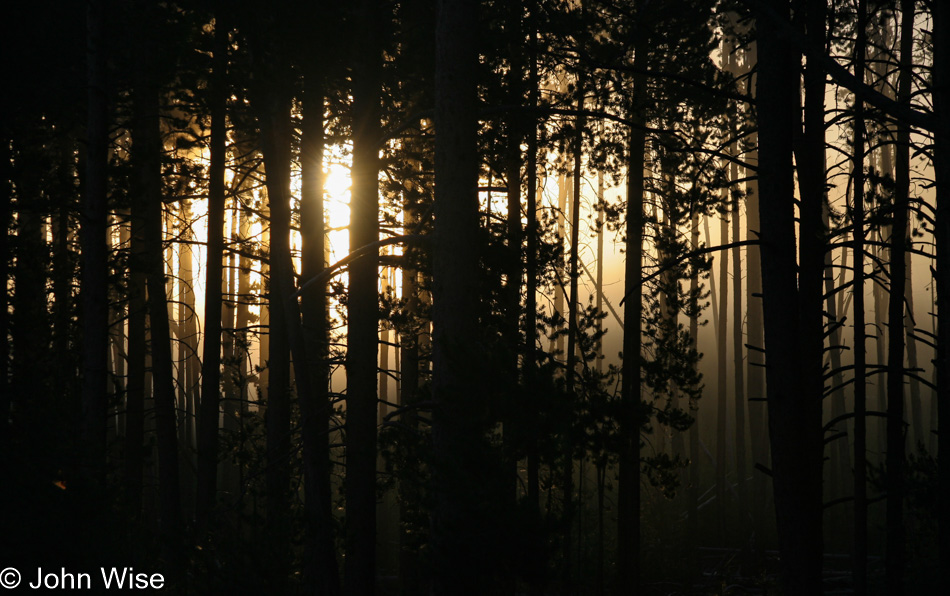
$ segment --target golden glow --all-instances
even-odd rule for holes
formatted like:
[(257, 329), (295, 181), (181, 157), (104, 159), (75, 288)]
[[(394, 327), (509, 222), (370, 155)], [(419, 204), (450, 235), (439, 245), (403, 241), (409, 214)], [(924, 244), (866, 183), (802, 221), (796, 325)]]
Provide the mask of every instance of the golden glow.
[(329, 261), (333, 263), (342, 258), (348, 251), (349, 234), (347, 228), (350, 218), (351, 177), (348, 165), (339, 161), (333, 161), (327, 164), (324, 184), (325, 196), (324, 204), (326, 223), (328, 229)]

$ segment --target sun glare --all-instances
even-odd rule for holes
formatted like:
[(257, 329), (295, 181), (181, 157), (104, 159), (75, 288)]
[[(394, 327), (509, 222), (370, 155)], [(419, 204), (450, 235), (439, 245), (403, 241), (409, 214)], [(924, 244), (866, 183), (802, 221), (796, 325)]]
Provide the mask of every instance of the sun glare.
[(329, 258), (331, 263), (343, 258), (349, 249), (348, 243), (349, 239), (347, 227), (350, 219), (350, 208), (351, 186), (350, 171), (346, 164), (338, 162), (331, 162), (327, 165), (324, 185), (325, 193), (324, 206), (327, 226), (329, 230), (328, 241), (330, 252)]

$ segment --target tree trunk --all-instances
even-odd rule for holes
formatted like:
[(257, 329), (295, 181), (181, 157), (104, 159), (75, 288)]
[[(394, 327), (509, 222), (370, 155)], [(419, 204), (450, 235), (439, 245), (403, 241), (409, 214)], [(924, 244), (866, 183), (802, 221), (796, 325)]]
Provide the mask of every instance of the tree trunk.
[[(906, 253), (910, 182), (910, 125), (898, 121), (896, 142), (894, 215), (891, 230), (890, 255), (890, 284), (888, 314), (887, 409), (887, 445), (886, 468), (887, 495), (886, 548), (886, 582), (888, 593), (897, 596), (903, 594), (905, 558), (905, 533), (903, 519), (903, 501), (905, 490), (904, 374), (904, 301), (906, 285)], [(910, 105), (913, 60), (914, 0), (901, 0), (900, 69), (898, 77), (898, 102)]]
[[(865, 148), (865, 123), (863, 102), (856, 96), (854, 110), (854, 131), (852, 153), (852, 186), (853, 200), (852, 204), (853, 238), (852, 256), (853, 260), (854, 364), (854, 526), (852, 573), (855, 595), (862, 596), (867, 593), (867, 470), (866, 449), (867, 441), (866, 410), (867, 392), (866, 369), (865, 280), (864, 265), (865, 239), (865, 176), (864, 172)], [(859, 0), (858, 7), (857, 40), (855, 48), (855, 74), (860, 80), (864, 80), (866, 47), (866, 4), (864, 0)]]
[[(506, 123), (508, 135), (505, 161), (507, 184), (507, 231), (508, 253), (507, 280), (505, 290), (507, 333), (509, 337), (507, 378), (508, 390), (506, 397), (509, 401), (519, 399), (525, 393), (520, 389), (519, 368), (519, 354), (523, 345), (520, 326), (521, 292), (523, 275), (522, 252), (521, 195), (522, 182), (521, 169), (522, 163), (521, 146), (523, 137), (522, 114), (513, 110)], [(522, 24), (523, 8), (521, 0), (509, 1), (506, 17), (506, 34), (510, 59), (510, 68), (508, 76), (508, 90), (509, 102), (513, 105), (520, 105), (523, 101), (523, 85), (524, 69), (522, 52), (523, 40)], [(515, 503), (519, 485), (517, 447), (512, 437), (524, 436), (524, 429), (518, 429), (512, 420), (505, 419), (505, 434), (508, 481), (510, 485), (511, 506)], [(512, 405), (504, 409), (510, 411), (520, 406)]]
[[(719, 260), (719, 305), (716, 337), (718, 370), (717, 377), (718, 399), (717, 403), (716, 472), (716, 503), (717, 535), (721, 544), (729, 543), (726, 536), (726, 526), (727, 459), (728, 358), (727, 347), (728, 323), (729, 269), (727, 253), (721, 253)], [(726, 214), (720, 214), (720, 244), (728, 243), (728, 223)]]
[[(946, 28), (949, 24), (947, 12), (949, 7), (945, 3), (935, 2), (932, 6), (933, 27), (933, 112), (937, 119), (937, 130), (935, 136), (936, 215), (935, 238), (937, 257), (936, 265), (937, 315), (937, 350), (935, 366), (937, 373), (938, 435), (950, 433), (946, 430), (950, 423), (950, 269), (950, 178), (950, 97), (950, 46), (947, 42)], [(942, 496), (938, 504), (938, 529), (939, 561), (944, 586), (950, 581), (950, 509), (945, 501), (950, 493), (950, 441), (938, 439), (938, 494)]]
[[(375, 591), (376, 561), (376, 460), (378, 305), (378, 255), (373, 253), (353, 262), (349, 269), (348, 314), (348, 331), (346, 361), (346, 476), (345, 480), (346, 522), (344, 589), (347, 596), (368, 596)], [(379, 194), (380, 82), (381, 57), (378, 37), (381, 33), (381, 6), (374, 0), (365, 0), (359, 5), (363, 20), (357, 69), (353, 82), (353, 154), (350, 238), (350, 252), (377, 241), (379, 236)]]
[[(527, 132), (526, 195), (526, 253), (525, 260), (526, 288), (524, 328), (525, 332), (525, 357), (523, 365), (527, 394), (533, 396), (537, 377), (537, 327), (538, 223), (537, 219), (538, 135), (536, 116), (532, 114)], [(526, 470), (527, 476), (527, 494), (531, 511), (538, 512), (540, 494), (539, 479), (539, 462), (537, 424), (529, 417)], [(528, 78), (529, 109), (535, 109), (538, 103), (539, 86), (538, 71), (538, 56), (536, 22), (538, 7), (536, 0), (530, 0), (528, 32), (530, 36)], [(534, 417), (536, 410), (532, 401), (529, 416)], [(533, 593), (540, 592), (540, 582), (532, 587)]]
[(269, 372), (266, 420), (267, 468), (265, 480), (267, 495), (267, 517), (274, 561), (273, 578), (278, 587), (285, 585), (289, 570), (290, 542), (290, 420), (291, 416), (290, 391), (290, 349), (286, 309), (287, 289), (293, 285), (292, 272), (284, 265), (290, 263), (290, 200), (291, 132), (289, 120), (291, 98), (284, 86), (286, 82), (281, 72), (271, 80), (273, 88), (268, 91), (261, 123), (262, 149), (266, 173), (266, 183), (270, 220), (270, 282), (268, 292), (270, 349), (268, 362)]
[[(698, 506), (700, 477), (698, 464), (700, 457), (699, 418), (699, 403), (690, 403), (691, 415), (695, 418), (689, 429), (689, 481), (687, 493), (687, 531), (689, 536), (699, 536), (699, 510)], [(690, 313), (689, 322), (690, 344), (691, 349), (698, 350), (699, 309), (698, 301), (699, 295), (699, 274), (697, 268), (693, 268), (690, 280)], [(690, 251), (698, 251), (699, 243), (699, 214), (696, 210), (690, 214)], [(693, 541), (693, 548), (690, 554), (694, 564), (693, 571), (698, 575), (701, 571), (701, 563), (698, 548), (698, 541)]]
[[(773, 478), (779, 543), (785, 583), (793, 594), (819, 593), (821, 588), (821, 387), (812, 382), (820, 377), (821, 346), (809, 343), (815, 335), (821, 339), (821, 320), (813, 321), (804, 301), (816, 298), (811, 285), (811, 258), (818, 255), (817, 296), (820, 314), (822, 252), (813, 250), (818, 236), (822, 235), (820, 221), (814, 223), (803, 212), (803, 268), (808, 267), (801, 280), (805, 286), (800, 297), (797, 271), (792, 154), (792, 141), (797, 123), (788, 115), (798, 113), (798, 78), (800, 54), (780, 31), (789, 18), (788, 0), (773, 0), (757, 4), (756, 17), (759, 61), (757, 95), (759, 134), (759, 176), (764, 330), (768, 361), (766, 376)], [(803, 203), (820, 199), (820, 195), (803, 197)], [(817, 325), (817, 329), (803, 329), (803, 325)], [(821, 101), (811, 93), (811, 101)]]
[(478, 3), (472, 0), (439, 0), (436, 33), (436, 84), (435, 221), (433, 253), (433, 363), (432, 396), (434, 403), (432, 435), (434, 454), (432, 465), (433, 510), (431, 524), (432, 561), (434, 572), (432, 591), (437, 596), (483, 594), (489, 581), (483, 561), (488, 557), (483, 530), (490, 524), (483, 505), (490, 496), (486, 446), (487, 406), (483, 399), (480, 361), (484, 343), (480, 340), (478, 267), (479, 243), (477, 124), (475, 74), (477, 60), (474, 23), (478, 22)]
[(159, 469), (160, 515), (165, 554), (172, 562), (173, 568), (177, 568), (181, 562), (179, 542), (181, 535), (181, 503), (179, 473), (179, 456), (176, 423), (176, 404), (170, 341), (170, 330), (163, 245), (163, 183), (161, 167), (162, 141), (160, 134), (159, 91), (153, 81), (148, 67), (151, 45), (146, 42), (141, 59), (144, 63), (139, 82), (134, 92), (134, 108), (136, 115), (136, 128), (133, 132), (133, 143), (144, 214), (144, 251), (151, 344), (152, 375)]
[(203, 345), (202, 380), (197, 442), (198, 455), (196, 521), (199, 527), (203, 527), (214, 507), (217, 490), (218, 434), (219, 420), (221, 356), (221, 336), (223, 236), (225, 213), (226, 112), (226, 73), (228, 61), (227, 51), (229, 31), (224, 25), (223, 10), (216, 18), (211, 89), (211, 130), (208, 207), (208, 235), (206, 265), (204, 319), (205, 332)]
[[(564, 495), (564, 524), (562, 573), (566, 592), (572, 594), (571, 581), (571, 527), (574, 511), (573, 497), (574, 457), (573, 425), (576, 404), (575, 381), (577, 362), (578, 307), (579, 247), (581, 169), (583, 129), (585, 125), (582, 116), (576, 119), (572, 150), (573, 163), (572, 190), (569, 260), (568, 328), (565, 383), (568, 400), (568, 418), (566, 422), (564, 441), (564, 456), (565, 460), (562, 480)], [(576, 81), (576, 100), (578, 113), (584, 109), (583, 81)]]
[[(305, 513), (307, 521), (307, 557), (304, 563), (304, 575), (308, 593), (324, 596), (335, 596), (340, 590), (338, 569), (334, 547), (329, 436), (332, 408), (329, 392), (330, 377), (329, 356), (329, 309), (326, 283), (314, 285), (302, 293), (302, 320), (305, 345), (310, 359), (306, 364), (312, 375), (311, 395), (298, 395), (304, 417), (302, 432), (305, 466)], [(323, 162), (324, 148), (324, 97), (322, 75), (318, 68), (311, 63), (304, 79), (305, 89), (301, 153), (302, 186), (301, 193), (302, 279), (309, 279), (318, 274), (325, 266), (326, 245)]]
[[(105, 14), (104, 0), (91, 0), (87, 13), (87, 70), (88, 92), (86, 176), (84, 183), (83, 212), (81, 228), (83, 335), (82, 418), (80, 428), (82, 451), (80, 475), (85, 490), (104, 484), (106, 471), (107, 354), (108, 346), (108, 285), (107, 194), (108, 104), (106, 86), (107, 69), (104, 26)], [(17, 291), (19, 295), (22, 277), (17, 275)], [(21, 230), (26, 216), (20, 213)], [(45, 304), (45, 298), (36, 304)]]
[[(617, 595), (635, 594), (640, 578), (640, 429), (643, 422), (641, 395), (641, 364), (640, 360), (642, 305), (642, 249), (644, 229), (644, 217), (643, 208), (645, 200), (644, 176), (646, 141), (645, 113), (648, 100), (645, 75), (638, 74), (633, 77), (633, 102), (631, 117), (636, 124), (630, 128), (627, 151), (627, 176), (625, 260), (623, 357), (621, 371), (621, 417), (618, 423), (621, 441), (618, 465), (618, 529), (617, 566), (618, 572)], [(646, 60), (646, 44), (640, 40), (635, 49), (634, 70), (643, 70)]]
[(198, 344), (197, 338), (198, 330), (194, 288), (194, 257), (192, 247), (194, 236), (190, 223), (193, 217), (189, 198), (180, 202), (182, 227), (178, 234), (181, 242), (179, 248), (179, 265), (177, 278), (178, 292), (178, 324), (179, 332), (177, 370), (177, 383), (179, 391), (178, 420), (179, 441), (181, 446), (180, 477), (186, 492), (182, 494), (185, 518), (192, 519), (195, 513), (195, 494), (192, 489), (196, 483), (195, 473), (196, 467), (195, 454), (195, 400), (197, 388), (198, 376), (196, 368), (201, 365), (197, 354)]
[[(747, 255), (747, 345), (751, 347), (747, 351), (747, 393), (749, 397), (749, 425), (752, 462), (764, 466), (769, 465), (768, 425), (766, 404), (765, 369), (763, 327), (761, 267), (761, 246), (749, 248)], [(751, 510), (756, 535), (755, 548), (760, 549), (763, 545), (766, 526), (768, 491), (768, 477), (762, 472), (753, 473)], [(747, 200), (747, 234), (750, 238), (760, 236), (759, 208), (760, 200), (758, 181), (754, 179), (746, 182)], [(749, 136), (749, 143), (754, 147), (746, 159), (753, 164), (758, 164), (758, 134), (754, 133)], [(751, 64), (757, 63), (757, 45), (754, 41), (750, 46), (746, 60)], [(747, 176), (752, 172), (746, 171)]]
[[(733, 348), (734, 378), (735, 454), (739, 512), (742, 517), (746, 516), (749, 509), (748, 486), (746, 480), (746, 406), (745, 381), (743, 367), (743, 318), (741, 248), (737, 247), (732, 250), (733, 290)], [(730, 192), (735, 194), (730, 200), (732, 215), (732, 242), (739, 242), (741, 234), (741, 221), (738, 191), (734, 186), (738, 184), (738, 165), (730, 161), (729, 168)], [(733, 101), (730, 105), (730, 135), (733, 139), (738, 137), (738, 107)], [(739, 76), (738, 57), (735, 49), (730, 43), (728, 69), (735, 75)], [(737, 142), (731, 142), (728, 149), (730, 155), (736, 156), (738, 151)]]
[(142, 503), (144, 460), (146, 362), (146, 327), (147, 315), (146, 292), (146, 263), (144, 247), (145, 214), (141, 200), (133, 200), (131, 206), (129, 219), (130, 243), (128, 294), (129, 298), (128, 317), (128, 372), (126, 402), (125, 463), (126, 501), (134, 518), (141, 511)]

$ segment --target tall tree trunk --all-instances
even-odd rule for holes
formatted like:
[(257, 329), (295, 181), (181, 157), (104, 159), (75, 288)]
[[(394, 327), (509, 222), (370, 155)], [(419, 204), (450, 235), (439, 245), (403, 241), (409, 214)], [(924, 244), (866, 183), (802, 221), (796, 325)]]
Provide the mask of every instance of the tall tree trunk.
[[(420, 344), (421, 338), (419, 318), (421, 303), (420, 296), (419, 271), (411, 264), (413, 260), (407, 259), (407, 267), (402, 269), (402, 291), (406, 304), (406, 312), (409, 322), (407, 332), (400, 339), (400, 363), (399, 404), (402, 409), (417, 403), (420, 385)], [(412, 593), (419, 590), (419, 564), (416, 545), (411, 534), (403, 527), (399, 539), (400, 554), (399, 567), (401, 585), (404, 593)], [(404, 207), (404, 234), (414, 233), (419, 224), (419, 207), (415, 193), (407, 189)], [(418, 497), (418, 487), (411, 481), (400, 481), (398, 487), (400, 498), (399, 520), (407, 520), (409, 516), (406, 504)], [(408, 432), (418, 433), (418, 412), (410, 407), (400, 416), (400, 421), (405, 424)]]
[[(743, 367), (743, 318), (741, 248), (737, 247), (732, 250), (733, 290), (733, 346), (734, 378), (735, 454), (739, 512), (742, 516), (747, 515), (749, 503), (746, 479), (746, 406), (745, 381)], [(738, 184), (738, 165), (734, 162), (729, 163), (730, 193), (734, 193), (730, 201), (732, 214), (732, 242), (739, 242), (741, 234), (740, 204), (737, 189), (734, 185)], [(733, 101), (730, 105), (730, 136), (734, 139), (738, 137), (738, 107)], [(740, 74), (736, 50), (730, 42), (727, 63), (730, 72), (737, 76)], [(738, 151), (737, 143), (733, 142), (728, 146), (729, 154), (735, 156)]]
[[(742, 352), (743, 342), (742, 279), (741, 248), (737, 247), (733, 249), (733, 298), (734, 306), (733, 329), (733, 344), (735, 412), (735, 451), (737, 483), (739, 499), (739, 510), (743, 516), (747, 515), (749, 506), (746, 464), (747, 460), (746, 445), (746, 400)], [(732, 204), (732, 236), (734, 243), (739, 241), (741, 236), (739, 201), (736, 197)], [(735, 164), (731, 165), (733, 181), (738, 178)]]
[[(334, 547), (329, 436), (332, 408), (329, 392), (330, 375), (329, 358), (329, 309), (326, 284), (316, 284), (302, 293), (302, 321), (306, 348), (310, 358), (306, 364), (312, 376), (310, 395), (299, 395), (303, 420), (302, 434), (304, 454), (305, 513), (307, 521), (307, 557), (304, 563), (304, 576), (309, 593), (325, 596), (335, 596), (340, 590), (338, 570)], [(316, 64), (310, 63), (304, 79), (304, 113), (301, 150), (301, 236), (302, 240), (301, 259), (303, 279), (309, 279), (318, 274), (325, 266), (326, 245), (323, 162), (324, 150), (324, 96), (322, 74)]]
[[(890, 49), (896, 45), (893, 36), (897, 34), (896, 15), (882, 15), (883, 26), (871, 28), (872, 38), (867, 47), (868, 54), (864, 61), (869, 61), (876, 89), (886, 96), (896, 100), (894, 77), (890, 75), (888, 64), (894, 59)], [(872, 283), (874, 323), (872, 327), (877, 355), (877, 367), (886, 366), (888, 345), (887, 334), (888, 296), (883, 283)], [(890, 257), (886, 243), (890, 240), (892, 223), (886, 220), (873, 228), (869, 227), (868, 232), (876, 235), (875, 242), (868, 246), (875, 264), (872, 274), (879, 280), (884, 279), (883, 263), (888, 262)], [(870, 166), (878, 169), (881, 175), (895, 177), (895, 146), (885, 142), (876, 152), (878, 161)], [(876, 433), (873, 444), (879, 456), (886, 459), (887, 445), (887, 427), (885, 418), (880, 420), (885, 424), (873, 424)], [(872, 384), (876, 387), (877, 399), (876, 412), (887, 412), (887, 383), (884, 377), (878, 376)], [(895, 133), (891, 125), (870, 122), (878, 129), (871, 132), (892, 140)], [(895, 31), (889, 25), (892, 18), (895, 23)]]
[[(896, 142), (894, 215), (891, 228), (890, 257), (890, 285), (888, 315), (887, 408), (887, 445), (886, 468), (887, 493), (886, 550), (886, 582), (888, 593), (897, 596), (903, 594), (905, 558), (905, 533), (903, 519), (903, 501), (905, 490), (904, 373), (904, 297), (906, 286), (906, 253), (910, 182), (910, 126), (903, 122), (898, 122)], [(911, 98), (914, 20), (914, 0), (901, 0), (900, 69), (898, 77), (898, 102), (909, 106)]]
[[(765, 403), (766, 394), (763, 325), (761, 267), (761, 246), (750, 247), (747, 253), (747, 346), (747, 393), (749, 397), (749, 422), (751, 453), (753, 465), (768, 466), (769, 458), (767, 409)], [(768, 493), (768, 478), (763, 472), (753, 473), (751, 513), (753, 517), (756, 538), (755, 547), (758, 551), (763, 545), (766, 524)], [(761, 228), (759, 217), (760, 194), (757, 178), (746, 182), (747, 200), (746, 204), (747, 220), (747, 234), (750, 238), (759, 236)], [(746, 159), (753, 164), (758, 164), (758, 133), (751, 133), (749, 141), (753, 148)], [(757, 41), (749, 45), (746, 61), (750, 64), (757, 64)], [(747, 176), (752, 172), (746, 171)]]
[[(640, 352), (641, 346), (642, 292), (642, 249), (644, 230), (644, 205), (645, 199), (644, 176), (646, 142), (645, 113), (648, 100), (645, 75), (638, 74), (633, 77), (633, 102), (631, 117), (634, 123), (629, 132), (627, 152), (627, 178), (624, 286), (624, 312), (623, 357), (621, 371), (621, 408), (619, 424), (621, 443), (618, 464), (618, 529), (617, 566), (618, 572), (617, 595), (636, 593), (640, 578), (640, 432), (642, 421)], [(635, 48), (634, 69), (638, 72), (644, 68), (646, 61), (646, 45), (641, 36)]]
[(177, 568), (181, 562), (178, 543), (181, 536), (181, 503), (179, 473), (179, 459), (175, 409), (176, 405), (171, 351), (163, 240), (163, 184), (161, 168), (162, 141), (160, 134), (159, 90), (151, 79), (149, 56), (154, 46), (146, 42), (142, 48), (140, 80), (134, 92), (134, 109), (136, 113), (136, 128), (133, 132), (133, 152), (135, 156), (140, 186), (140, 200), (144, 202), (144, 250), (151, 344), (152, 374), (159, 469), (160, 514), (165, 554), (172, 562), (173, 568)]
[(177, 381), (180, 398), (178, 408), (178, 427), (181, 452), (180, 473), (185, 491), (182, 496), (185, 510), (185, 516), (190, 519), (194, 517), (195, 509), (194, 493), (191, 488), (196, 484), (195, 471), (196, 467), (195, 452), (195, 401), (198, 377), (196, 368), (200, 366), (197, 354), (197, 337), (198, 331), (194, 287), (193, 253), (192, 246), (194, 235), (190, 224), (192, 216), (190, 200), (185, 199), (180, 203), (182, 228), (179, 233), (179, 268), (177, 278), (179, 291), (178, 314), (179, 340), (178, 344)]
[[(521, 147), (523, 137), (522, 114), (513, 110), (507, 121), (508, 136), (506, 150), (507, 208), (507, 231), (508, 253), (507, 280), (505, 291), (507, 332), (509, 336), (509, 357), (506, 383), (510, 392), (505, 399), (512, 400), (524, 394), (519, 387), (519, 355), (522, 345), (520, 322), (523, 271), (522, 258), (521, 185), (522, 180), (521, 171), (522, 162)], [(508, 90), (509, 102), (514, 105), (521, 105), (524, 96), (523, 85), (524, 69), (522, 52), (523, 40), (522, 22), (523, 8), (521, 0), (509, 1), (506, 17), (506, 34), (510, 59), (510, 68), (508, 76)], [(511, 492), (511, 505), (516, 500), (519, 481), (517, 470), (517, 448), (511, 438), (525, 433), (507, 418), (505, 432), (507, 466)], [(505, 411), (519, 407), (512, 404)]]
[(146, 292), (146, 262), (144, 248), (144, 237), (145, 215), (141, 200), (132, 200), (129, 216), (129, 270), (128, 293), (129, 298), (128, 317), (128, 372), (126, 402), (125, 463), (125, 479), (126, 501), (134, 518), (141, 511), (144, 467), (145, 399), (146, 371), (146, 325), (147, 315)]
[(436, 84), (435, 223), (433, 253), (433, 363), (432, 396), (434, 402), (432, 440), (435, 457), (432, 466), (432, 495), (434, 502), (431, 525), (434, 570), (433, 595), (468, 595), (485, 594), (489, 579), (485, 574), (486, 544), (479, 538), (489, 521), (483, 505), (491, 495), (485, 435), (488, 415), (477, 364), (483, 344), (480, 338), (478, 272), (479, 243), (477, 182), (478, 172), (475, 72), (477, 61), (474, 23), (478, 22), (478, 3), (473, 0), (439, 0), (436, 31)]
[[(699, 415), (699, 403), (690, 403), (691, 414), (695, 418), (689, 430), (689, 481), (687, 493), (687, 531), (690, 536), (699, 536), (699, 485), (700, 479), (698, 462), (700, 458)], [(698, 351), (699, 307), (699, 274), (697, 268), (692, 268), (690, 283), (690, 314), (689, 321), (690, 347)], [(690, 251), (696, 251), (699, 247), (699, 214), (695, 209), (690, 215)], [(695, 566), (692, 570), (698, 574), (700, 570), (700, 560), (698, 548), (698, 541), (693, 541), (694, 550), (690, 554)]]
[[(867, 398), (864, 252), (865, 248), (865, 176), (864, 172), (865, 150), (865, 123), (863, 102), (856, 96), (854, 110), (854, 131), (852, 153), (852, 205), (853, 237), (852, 256), (853, 260), (854, 370), (854, 527), (852, 573), (855, 595), (862, 596), (867, 593), (867, 472), (866, 447), (867, 443), (866, 406)], [(855, 49), (855, 76), (863, 81), (865, 73), (866, 37), (866, 0), (859, 0), (858, 7), (857, 38)]]
[[(726, 479), (727, 469), (727, 435), (728, 381), (728, 350), (727, 346), (728, 324), (729, 269), (727, 253), (722, 253), (719, 263), (719, 305), (716, 337), (718, 370), (717, 377), (718, 399), (717, 403), (716, 470), (716, 505), (717, 533), (720, 543), (727, 543), (726, 534), (726, 505), (727, 483)], [(720, 241), (723, 245), (728, 242), (728, 223), (726, 214), (720, 214)]]
[(226, 73), (228, 61), (227, 53), (229, 30), (224, 24), (223, 11), (219, 11), (216, 17), (211, 88), (211, 130), (208, 207), (208, 235), (206, 265), (204, 317), (205, 329), (201, 377), (200, 410), (198, 418), (197, 449), (198, 453), (196, 520), (199, 527), (203, 527), (214, 507), (217, 489), (218, 434), (220, 398), (222, 287), (223, 236), (225, 211), (226, 120)]
[[(538, 136), (536, 116), (532, 111), (527, 131), (526, 196), (526, 252), (525, 261), (526, 287), (524, 329), (525, 347), (525, 357), (523, 367), (528, 395), (534, 396), (537, 366), (537, 325), (538, 225), (537, 217), (538, 163)], [(529, 34), (528, 99), (529, 109), (533, 110), (537, 107), (539, 90), (537, 34), (537, 19), (538, 4), (536, 0), (530, 0), (528, 30)], [(529, 418), (527, 454), (527, 496), (531, 510), (538, 512), (540, 494), (539, 477), (539, 461), (537, 425), (533, 419)], [(540, 593), (540, 582), (532, 587), (533, 593)], [(530, 410), (532, 418), (536, 410), (533, 401)]]
[[(80, 474), (85, 489), (104, 484), (106, 471), (106, 444), (108, 317), (107, 163), (108, 139), (108, 116), (106, 83), (107, 69), (104, 25), (106, 8), (104, 0), (93, 0), (88, 4), (87, 19), (87, 72), (88, 94), (86, 176), (84, 183), (83, 212), (81, 228), (83, 335), (82, 417), (80, 429), (80, 443), (83, 447)], [(17, 275), (18, 291), (21, 278)]]
[[(792, 157), (792, 141), (797, 123), (788, 115), (798, 113), (800, 53), (780, 31), (788, 26), (789, 4), (786, 0), (771, 0), (755, 5), (759, 61), (757, 88), (757, 102), (759, 133), (759, 171), (762, 275), (764, 328), (768, 362), (766, 374), (773, 480), (780, 552), (782, 557), (784, 581), (793, 594), (819, 593), (821, 584), (821, 386), (814, 387), (810, 377), (820, 378), (820, 344), (817, 349), (809, 342), (815, 333), (821, 339), (822, 323), (800, 315), (805, 309), (799, 294), (797, 270)], [(822, 235), (820, 222), (812, 222), (803, 214), (803, 244), (814, 244), (817, 239), (808, 235)], [(822, 251), (814, 251), (818, 257), (819, 318)], [(814, 256), (807, 245), (803, 250), (806, 260)], [(817, 329), (802, 330), (802, 324), (817, 325)], [(818, 370), (811, 371), (816, 354), (818, 358)], [(820, 196), (803, 197), (803, 201), (816, 201)], [(815, 280), (804, 278), (802, 282), (807, 285)]]
[(800, 421), (798, 444), (794, 449), (801, 452), (795, 463), (797, 482), (802, 494), (799, 514), (807, 520), (801, 529), (801, 537), (812, 550), (804, 554), (811, 560), (807, 577), (819, 586), (821, 581), (823, 501), (823, 466), (824, 446), (822, 424), (824, 385), (823, 368), (825, 320), (823, 306), (824, 265), (827, 248), (827, 230), (822, 219), (826, 203), (825, 142), (825, 74), (818, 56), (823, 54), (826, 42), (826, 4), (820, 0), (804, 0), (796, 10), (804, 9), (804, 22), (809, 53), (803, 75), (804, 93), (803, 128), (801, 138), (794, 149), (800, 198), (799, 208), (798, 313), (801, 392), (796, 414)]
[[(483, 444), (487, 414), (472, 367), (481, 344), (478, 326), (479, 299), (476, 281), (479, 249), (478, 226), (476, 127), (476, 99), (473, 74), (476, 62), (472, 24), (478, 20), (476, 1), (439, 2), (436, 35), (436, 183), (433, 285), (433, 397), (435, 404), (433, 423), (433, 444), (438, 457), (433, 467), (436, 504), (432, 522), (432, 534), (438, 568), (433, 585), (435, 594), (480, 593), (481, 578), (476, 554), (481, 545), (472, 540), (472, 530), (485, 521), (474, 509), (484, 491), (484, 463), (477, 447)], [(476, 478), (468, 475), (473, 469), (481, 473)]]
[[(575, 127), (572, 150), (573, 163), (572, 190), (569, 260), (568, 328), (565, 381), (569, 404), (565, 430), (564, 447), (564, 456), (565, 460), (562, 480), (564, 495), (564, 524), (562, 573), (567, 593), (572, 593), (571, 582), (571, 527), (574, 511), (573, 497), (574, 459), (573, 423), (576, 397), (575, 391), (575, 377), (577, 364), (578, 304), (579, 252), (580, 202), (582, 147), (584, 121), (583, 117), (578, 117), (575, 122)], [(584, 103), (584, 83), (580, 79), (576, 84), (576, 102), (578, 112), (582, 112)]]
[[(937, 120), (937, 130), (935, 136), (936, 218), (935, 222), (937, 307), (937, 350), (935, 366), (937, 374), (938, 436), (950, 434), (946, 429), (950, 428), (950, 264), (950, 175), (950, 46), (945, 28), (950, 24), (947, 13), (950, 8), (945, 3), (937, 2), (932, 5), (933, 29), (933, 112)], [(938, 532), (939, 560), (944, 586), (950, 579), (950, 509), (946, 501), (950, 492), (950, 441), (938, 439), (938, 494), (942, 496), (938, 506)]]
[[(346, 361), (347, 394), (346, 399), (346, 476), (345, 480), (346, 522), (344, 589), (347, 596), (368, 596), (375, 591), (376, 561), (376, 456), (378, 309), (378, 255), (373, 253), (353, 262), (349, 269), (348, 316), (348, 331)], [(379, 41), (382, 6), (374, 0), (365, 0), (359, 4), (364, 24), (360, 30), (358, 65), (353, 82), (353, 156), (350, 237), (350, 252), (377, 241), (379, 236), (379, 163), (381, 64)]]
[(267, 520), (272, 552), (274, 557), (273, 580), (277, 589), (283, 589), (288, 578), (290, 550), (290, 484), (291, 416), (290, 341), (288, 334), (287, 290), (293, 286), (292, 271), (288, 266), (290, 262), (290, 170), (291, 162), (290, 95), (287, 89), (286, 72), (280, 72), (270, 81), (273, 87), (266, 92), (265, 104), (261, 122), (262, 150), (266, 173), (266, 184), (270, 217), (270, 282), (268, 291), (269, 321), (269, 371), (266, 422), (267, 468), (265, 480), (267, 499)]

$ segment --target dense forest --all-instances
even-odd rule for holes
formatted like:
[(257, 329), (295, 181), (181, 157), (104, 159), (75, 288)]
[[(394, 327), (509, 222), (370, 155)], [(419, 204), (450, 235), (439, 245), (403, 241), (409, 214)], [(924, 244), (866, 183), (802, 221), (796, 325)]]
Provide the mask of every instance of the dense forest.
[(108, 567), (160, 575), (166, 593), (369, 595), (934, 594), (950, 579), (950, 444), (937, 440), (950, 404), (950, 5), (939, 0), (426, 0), (325, 2), (39, 0), (8, 5), (0, 38), (6, 77), (0, 123), (0, 275), (6, 288), (0, 313), (0, 583), (69, 580)]

